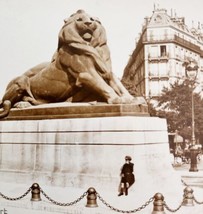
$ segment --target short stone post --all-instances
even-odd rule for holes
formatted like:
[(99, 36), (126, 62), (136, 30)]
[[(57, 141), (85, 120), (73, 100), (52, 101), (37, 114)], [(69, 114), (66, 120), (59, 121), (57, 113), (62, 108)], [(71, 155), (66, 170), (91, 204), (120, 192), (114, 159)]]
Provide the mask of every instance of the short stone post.
[(183, 201), (183, 205), (186, 206), (194, 206), (194, 200), (193, 189), (188, 186), (184, 189)]
[(88, 193), (87, 198), (87, 202), (86, 207), (92, 207), (90, 208), (98, 207), (97, 203), (97, 199), (96, 190), (92, 187), (90, 187), (87, 192)]
[(41, 201), (40, 192), (40, 188), (39, 184), (35, 183), (34, 183), (31, 188), (32, 190), (31, 189), (31, 193), (32, 197), (31, 195), (31, 201)]
[(164, 209), (164, 198), (162, 194), (160, 193), (156, 193), (154, 196), (154, 201), (153, 205), (154, 205), (152, 214), (165, 214)]

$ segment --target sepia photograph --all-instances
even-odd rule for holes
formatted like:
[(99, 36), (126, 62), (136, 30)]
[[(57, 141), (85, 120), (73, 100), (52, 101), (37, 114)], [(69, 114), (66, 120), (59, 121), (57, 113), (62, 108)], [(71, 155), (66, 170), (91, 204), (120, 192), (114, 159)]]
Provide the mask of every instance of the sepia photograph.
[(0, 41), (0, 158), (0, 214), (105, 214), (128, 213), (153, 214), (201, 214), (203, 210), (203, 37), (203, 3), (199, 0), (190, 1), (160, 0), (110, 0), (106, 1), (98, 0), (0, 0), (0, 24), (1, 28)]

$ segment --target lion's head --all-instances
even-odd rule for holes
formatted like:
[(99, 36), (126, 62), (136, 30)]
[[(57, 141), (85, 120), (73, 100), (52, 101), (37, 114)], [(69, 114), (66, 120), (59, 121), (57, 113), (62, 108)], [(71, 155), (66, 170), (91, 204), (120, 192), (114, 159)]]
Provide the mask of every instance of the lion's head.
[(105, 31), (98, 18), (95, 18), (89, 15), (83, 10), (78, 10), (77, 12), (73, 14), (68, 18), (64, 20), (64, 25), (61, 30), (59, 34), (59, 40), (60, 44), (65, 42), (66, 44), (74, 42), (88, 44), (94, 46), (94, 47), (99, 46), (102, 44), (106, 43), (106, 35)]
[(92, 18), (94, 17), (91, 17), (83, 11), (78, 11), (74, 16), (75, 26), (79, 34), (85, 41), (90, 42), (91, 42), (93, 34), (97, 27), (95, 19)]

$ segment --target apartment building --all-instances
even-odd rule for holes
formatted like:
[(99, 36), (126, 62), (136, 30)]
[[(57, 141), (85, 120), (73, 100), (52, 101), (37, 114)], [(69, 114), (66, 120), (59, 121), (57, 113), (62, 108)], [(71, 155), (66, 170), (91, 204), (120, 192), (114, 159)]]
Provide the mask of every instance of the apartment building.
[(172, 83), (177, 79), (181, 79), (185, 77), (185, 68), (183, 64), (188, 57), (192, 58), (197, 64), (199, 68), (197, 78), (198, 82), (203, 82), (203, 32), (202, 27), (199, 22), (196, 27), (189, 28), (185, 23), (185, 17), (179, 17), (171, 11), (170, 16), (165, 9), (154, 8), (154, 10), (151, 16), (144, 19), (144, 23), (141, 30), (141, 33), (138, 39), (134, 50), (130, 57), (123, 74), (122, 80), (127, 81), (136, 86), (138, 94), (146, 97), (147, 98), (152, 98), (160, 95), (164, 86), (168, 87), (170, 83)]

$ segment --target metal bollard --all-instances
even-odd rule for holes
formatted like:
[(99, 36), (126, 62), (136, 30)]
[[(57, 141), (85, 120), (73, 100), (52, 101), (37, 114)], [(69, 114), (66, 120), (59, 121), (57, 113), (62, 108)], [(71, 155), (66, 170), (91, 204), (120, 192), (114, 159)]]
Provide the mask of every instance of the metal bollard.
[(39, 184), (35, 183), (34, 183), (31, 188), (32, 189), (31, 194), (32, 194), (31, 199), (31, 201), (41, 201), (40, 192), (40, 188)]
[(184, 193), (183, 198), (184, 196), (183, 201), (183, 205), (186, 206), (194, 206), (194, 200), (193, 189), (187, 186), (184, 190)]
[(156, 193), (154, 196), (154, 206), (152, 214), (165, 214), (164, 209), (164, 198), (162, 194), (160, 193)]
[(96, 190), (92, 187), (90, 187), (87, 192), (88, 192), (87, 198), (87, 202), (86, 207), (92, 207), (90, 208), (98, 207), (96, 199), (97, 199)]

